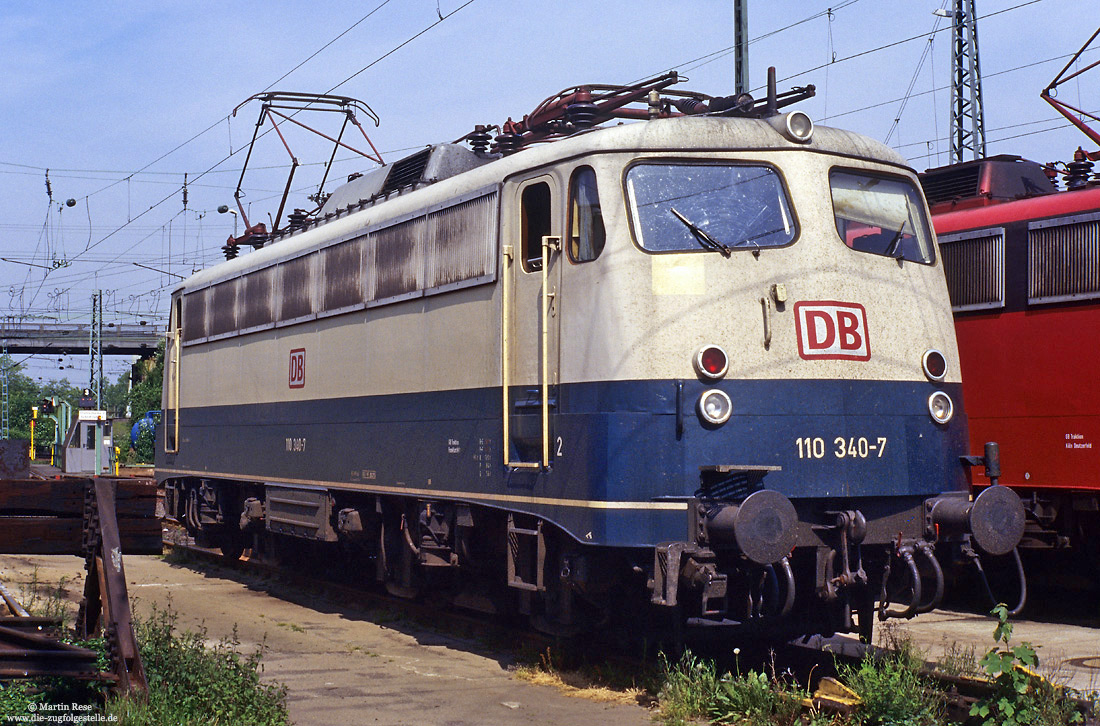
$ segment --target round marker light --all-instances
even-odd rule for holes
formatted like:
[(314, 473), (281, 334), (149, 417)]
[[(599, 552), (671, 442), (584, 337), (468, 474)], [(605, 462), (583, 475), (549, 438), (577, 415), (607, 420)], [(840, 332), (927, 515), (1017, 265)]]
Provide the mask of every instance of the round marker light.
[(949, 422), (953, 415), (953, 403), (951, 398), (945, 393), (941, 391), (936, 391), (928, 398), (928, 405), (930, 414), (935, 421), (940, 424), (945, 424)]
[(718, 379), (725, 375), (728, 369), (728, 358), (724, 350), (720, 347), (712, 345), (705, 345), (697, 351), (693, 359), (693, 365), (698, 375), (712, 379)]
[(729, 419), (732, 412), (732, 402), (726, 393), (717, 389), (711, 389), (704, 392), (701, 396), (698, 403), (698, 411), (701, 417), (707, 422), (714, 425), (719, 425), (724, 423)]
[(924, 354), (922, 358), (922, 367), (925, 374), (930, 380), (937, 381), (942, 381), (946, 375), (947, 369), (947, 363), (945, 357), (940, 351), (933, 349), (929, 349)]

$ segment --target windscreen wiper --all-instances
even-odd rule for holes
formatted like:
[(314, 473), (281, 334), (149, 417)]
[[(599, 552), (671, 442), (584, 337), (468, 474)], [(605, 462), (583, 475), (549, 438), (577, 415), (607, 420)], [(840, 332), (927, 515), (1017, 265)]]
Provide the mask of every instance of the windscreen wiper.
[(673, 207), (668, 207), (672, 214), (687, 227), (698, 242), (703, 248), (721, 253), (725, 257), (730, 257), (731, 253), (730, 247), (714, 238), (701, 228), (687, 218)]
[(902, 226), (898, 229), (884, 251), (884, 255), (892, 257), (896, 259), (903, 259), (904, 254), (900, 244), (902, 240), (905, 227), (904, 221)]

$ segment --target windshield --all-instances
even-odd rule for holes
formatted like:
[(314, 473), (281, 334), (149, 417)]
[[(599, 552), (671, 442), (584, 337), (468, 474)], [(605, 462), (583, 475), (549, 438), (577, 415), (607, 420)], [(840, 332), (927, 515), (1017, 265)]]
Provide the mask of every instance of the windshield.
[(915, 187), (908, 179), (856, 172), (835, 170), (829, 174), (835, 220), (838, 233), (847, 246), (855, 250), (928, 264), (934, 262), (934, 252), (921, 198)]
[(731, 250), (753, 250), (790, 244), (796, 238), (797, 230), (782, 181), (774, 169), (759, 165), (723, 164), (674, 164), (642, 163), (631, 167), (626, 176), (627, 195), (636, 239), (642, 248), (654, 252), (713, 250), (728, 256)]

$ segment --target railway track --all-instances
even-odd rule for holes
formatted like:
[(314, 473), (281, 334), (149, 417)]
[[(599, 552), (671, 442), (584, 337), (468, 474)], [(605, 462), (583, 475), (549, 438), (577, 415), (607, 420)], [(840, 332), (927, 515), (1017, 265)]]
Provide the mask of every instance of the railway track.
[[(226, 559), (219, 550), (195, 545), (181, 528), (166, 529), (165, 549), (196, 561), (279, 580), (297, 592), (306, 592), (325, 601), (362, 610), (399, 611), (402, 616), (437, 630), (470, 635), (518, 654), (543, 654), (554, 650), (556, 662), (568, 669), (595, 660), (613, 662), (619, 670), (637, 674), (639, 683), (654, 671), (653, 653), (628, 652), (609, 642), (571, 642), (554, 638), (481, 614), (440, 606), (429, 601), (405, 600), (373, 589), (358, 587), (306, 574), (246, 555), (235, 561)], [(814, 638), (804, 642), (759, 645), (729, 650), (709, 649), (697, 654), (714, 660), (720, 672), (772, 671), (787, 674), (795, 683), (814, 683), (816, 690), (812, 702), (814, 709), (844, 713), (854, 707), (826, 678), (835, 678), (840, 666), (855, 666), (870, 653), (882, 657), (890, 651), (862, 644), (850, 637)], [(965, 722), (972, 704), (987, 697), (992, 691), (990, 682), (980, 678), (942, 673), (930, 665), (919, 673), (925, 681), (944, 694), (948, 716), (955, 722)], [(1084, 717), (1083, 726), (1100, 726), (1100, 716), (1087, 701), (1075, 699)]]

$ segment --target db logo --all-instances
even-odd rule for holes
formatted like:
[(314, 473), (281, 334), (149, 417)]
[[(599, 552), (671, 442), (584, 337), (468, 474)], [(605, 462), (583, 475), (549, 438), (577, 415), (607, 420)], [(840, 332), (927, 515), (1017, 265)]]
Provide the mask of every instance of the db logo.
[(802, 359), (837, 359), (867, 361), (871, 358), (865, 307), (859, 304), (828, 301), (809, 302), (799, 302), (794, 305), (799, 352)]
[(305, 348), (301, 349), (295, 349), (290, 351), (289, 367), (289, 388), (303, 388), (305, 385)]

